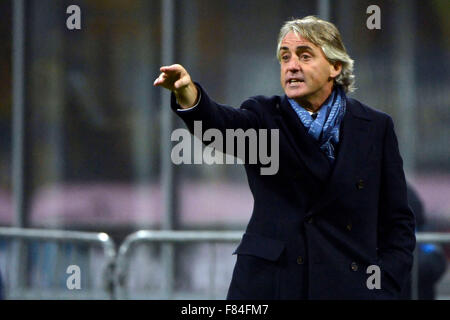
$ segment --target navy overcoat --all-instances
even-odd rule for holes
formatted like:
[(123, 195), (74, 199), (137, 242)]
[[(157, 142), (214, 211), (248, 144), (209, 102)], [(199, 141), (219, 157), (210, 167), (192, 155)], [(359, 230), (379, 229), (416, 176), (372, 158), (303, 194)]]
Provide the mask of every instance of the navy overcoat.
[[(315, 140), (308, 135), (305, 128), (285, 96), (255, 96), (244, 101), (239, 109), (214, 102), (200, 85), (196, 83), (201, 95), (198, 105), (190, 110), (177, 111), (179, 107), (172, 93), (171, 107), (193, 133), (193, 121), (202, 121), (202, 129), (216, 128), (225, 134), (225, 129), (279, 129), (279, 171), (274, 175), (261, 175), (260, 165), (244, 164), (248, 181), (254, 200), (253, 212), (242, 239), (235, 252), (237, 258), (228, 292), (227, 299), (390, 299), (398, 297), (407, 280), (412, 267), (415, 242), (415, 217), (407, 202), (407, 192), (403, 166), (392, 119), (389, 115), (369, 107), (354, 99), (347, 98), (346, 113), (341, 124), (340, 137), (335, 164), (331, 165)], [(376, 273), (371, 265), (379, 267), (381, 289), (370, 289), (367, 283), (370, 276)]]

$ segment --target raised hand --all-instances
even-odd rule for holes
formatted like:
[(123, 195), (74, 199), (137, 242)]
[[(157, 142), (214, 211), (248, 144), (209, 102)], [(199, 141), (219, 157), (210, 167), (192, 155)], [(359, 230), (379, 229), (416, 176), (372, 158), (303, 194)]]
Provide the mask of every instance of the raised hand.
[(175, 64), (168, 66), (164, 66), (160, 68), (161, 73), (158, 78), (154, 82), (153, 86), (161, 86), (173, 92), (178, 102), (182, 108), (188, 108), (194, 105), (197, 99), (198, 91), (189, 74), (184, 67), (179, 64)]

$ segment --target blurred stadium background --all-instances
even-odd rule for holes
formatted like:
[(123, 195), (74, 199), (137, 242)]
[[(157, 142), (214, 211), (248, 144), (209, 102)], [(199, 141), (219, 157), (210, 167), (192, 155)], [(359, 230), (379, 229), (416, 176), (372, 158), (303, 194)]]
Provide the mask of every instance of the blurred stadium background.
[[(69, 0), (2, 0), (0, 6), (1, 65), (0, 86), (0, 226), (102, 232), (109, 234), (118, 247), (129, 234), (138, 230), (243, 230), (250, 217), (253, 202), (242, 165), (190, 165), (174, 166), (170, 164), (170, 132), (184, 125), (170, 114), (167, 92), (152, 86), (162, 64), (182, 63), (217, 101), (236, 106), (249, 96), (283, 94), (279, 82), (279, 67), (275, 54), (278, 31), (285, 19), (313, 14), (327, 16), (340, 30), (348, 51), (355, 61), (357, 90), (353, 96), (371, 106), (389, 113), (394, 118), (408, 181), (416, 188), (424, 206), (427, 232), (450, 232), (450, 67), (450, 4), (448, 0), (375, 1), (221, 0), (148, 1), (144, 0)], [(88, 246), (69, 243), (60, 247), (48, 242), (29, 242), (21, 249), (20, 272), (10, 264), (18, 254), (11, 240), (0, 238), (0, 265), (6, 298), (104, 298), (100, 283), (103, 254)], [(137, 246), (130, 257), (127, 280), (127, 298), (164, 298), (161, 283), (169, 260), (171, 285), (180, 297), (206, 297), (214, 280), (213, 297), (224, 299), (235, 259), (232, 255), (234, 244), (193, 244), (183, 243), (168, 251), (158, 244)], [(82, 289), (75, 293), (65, 289), (66, 267), (70, 264), (80, 265), (82, 272)], [(68, 30), (66, 8), (74, 3), (81, 8), (81, 30)], [(367, 30), (367, 6), (377, 4), (381, 10), (381, 30)], [(437, 299), (450, 298), (450, 275), (448, 271), (437, 282)], [(450, 245), (443, 245), (446, 258), (450, 259)], [(14, 283), (15, 274), (21, 272), (23, 277)], [(213, 262), (213, 276), (206, 276)]]

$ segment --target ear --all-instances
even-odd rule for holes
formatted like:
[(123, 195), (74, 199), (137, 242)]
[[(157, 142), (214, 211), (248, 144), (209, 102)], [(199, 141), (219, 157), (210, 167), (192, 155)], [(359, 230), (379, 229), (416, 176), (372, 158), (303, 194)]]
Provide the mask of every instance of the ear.
[(342, 69), (342, 63), (340, 62), (330, 63), (330, 77), (334, 79), (341, 73)]

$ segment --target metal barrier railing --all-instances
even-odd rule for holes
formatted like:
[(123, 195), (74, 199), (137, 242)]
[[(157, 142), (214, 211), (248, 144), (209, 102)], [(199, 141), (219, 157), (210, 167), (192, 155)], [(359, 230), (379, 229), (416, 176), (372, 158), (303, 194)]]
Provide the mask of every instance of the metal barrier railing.
[[(56, 230), (40, 229), (14, 228), (4, 227), (0, 227), (0, 238), (6, 238), (17, 241), (28, 241), (33, 240), (40, 241), (44, 241), (71, 243), (97, 244), (101, 247), (106, 258), (106, 262), (102, 272), (102, 288), (110, 299), (114, 299), (114, 266), (116, 255), (116, 249), (113, 241), (108, 234), (104, 233), (81, 232), (77, 231)], [(49, 296), (53, 299), (58, 298)], [(17, 273), (18, 269), (13, 271)]]
[[(241, 239), (244, 231), (157, 231), (143, 230), (135, 232), (126, 237), (116, 253), (115, 245), (111, 238), (105, 233), (98, 233), (58, 230), (36, 229), (8, 228), (0, 227), (0, 238), (9, 238), (15, 240), (33, 240), (78, 243), (87, 243), (100, 245), (107, 260), (105, 267), (102, 272), (103, 276), (103, 287), (110, 299), (127, 299), (127, 294), (125, 287), (129, 272), (129, 255), (131, 250), (137, 245), (143, 243), (158, 243), (166, 245), (173, 245), (176, 243), (238, 243)], [(450, 233), (425, 233), (421, 232), (416, 234), (417, 243), (433, 243), (450, 244)], [(412, 299), (418, 299), (418, 273), (417, 254), (415, 254), (412, 275)], [(209, 268), (209, 275), (211, 284), (214, 277), (213, 272), (214, 268)], [(167, 293), (165, 298), (172, 298)], [(170, 282), (171, 280), (166, 279), (164, 280)], [(212, 290), (209, 293), (211, 297)]]
[[(116, 298), (123, 299), (127, 298), (127, 293), (124, 288), (127, 280), (128, 270), (128, 256), (130, 251), (135, 245), (146, 242), (157, 242), (166, 244), (202, 242), (215, 243), (238, 243), (241, 239), (244, 231), (158, 231), (142, 230), (131, 234), (125, 238), (124, 242), (120, 245), (117, 256), (116, 263)], [(210, 267), (209, 272), (210, 284), (213, 283), (213, 267)], [(162, 294), (162, 297), (168, 299), (172, 298), (170, 291)], [(171, 279), (166, 279), (172, 275), (166, 273), (165, 282), (171, 283)], [(208, 293), (211, 298), (213, 289), (211, 286)]]
[[(141, 230), (132, 234), (127, 237), (119, 248), (116, 263), (116, 284), (116, 293), (118, 298), (127, 298), (125, 287), (128, 272), (128, 255), (130, 250), (137, 244), (145, 242), (174, 243), (197, 242), (208, 242), (213, 243), (221, 242), (236, 243), (240, 241), (244, 231), (157, 231)], [(450, 233), (421, 233), (416, 234), (417, 243), (441, 243), (446, 244), (450, 243)], [(418, 299), (418, 266), (416, 258), (418, 254), (415, 254), (412, 276), (412, 299)], [(211, 274), (213, 268), (210, 268), (210, 278), (214, 278)], [(163, 294), (166, 298), (170, 298), (167, 294)]]
[(450, 243), (450, 233), (427, 232), (418, 232), (417, 234), (416, 232), (416, 237), (417, 243), (439, 243), (446, 244)]

